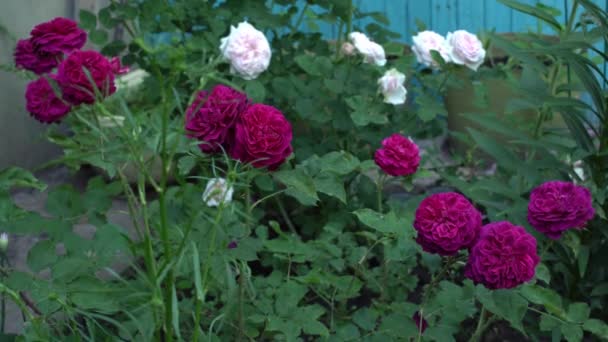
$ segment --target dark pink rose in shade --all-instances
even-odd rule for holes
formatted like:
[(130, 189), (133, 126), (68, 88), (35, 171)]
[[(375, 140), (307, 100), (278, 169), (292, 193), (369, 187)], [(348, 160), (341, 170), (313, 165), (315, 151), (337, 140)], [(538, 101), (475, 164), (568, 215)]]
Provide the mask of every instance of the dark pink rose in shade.
[(479, 238), (475, 245), (471, 248), (468, 261), (465, 270), (465, 276), (477, 283), (482, 284), (489, 289), (511, 289), (530, 280), (535, 276), (535, 268), (541, 259), (537, 254), (537, 244), (536, 239), (521, 227), (505, 221), (486, 224), (481, 230)]
[(451, 192), (445, 192), (432, 195), (424, 199), (420, 204), (415, 213), (414, 227), (418, 233), (416, 241), (421, 245), (424, 251), (431, 253), (435, 253), (446, 256), (455, 254), (461, 249), (465, 249), (470, 247), (475, 243), (482, 225), (482, 220), (481, 213), (463, 196), (457, 193)]
[(121, 61), (119, 57), (114, 57), (110, 59), (110, 64), (112, 65), (112, 69), (115, 75), (123, 75), (129, 72), (131, 67), (122, 65)]
[(228, 249), (234, 249), (238, 247), (238, 243), (234, 240), (232, 240), (227, 246)]
[(234, 125), (237, 119), (249, 106), (249, 102), (246, 95), (230, 87), (223, 85), (216, 85), (209, 94), (204, 91), (200, 91), (193, 102), (186, 111), (186, 117), (185, 128), (189, 136), (204, 142), (198, 146), (204, 153), (216, 153), (222, 151), (222, 146), (226, 151), (231, 144), (233, 139), (233, 131)]
[[(29, 113), (40, 122), (47, 123), (59, 122), (71, 109), (67, 103), (58, 97), (46, 77), (41, 77), (36, 80), (28, 83), (25, 95), (26, 99), (26, 108)], [(47, 76), (54, 80), (56, 76), (52, 75)]]
[(403, 176), (410, 175), (416, 172), (420, 162), (420, 158), (418, 146), (409, 138), (396, 133), (382, 140), (382, 147), (375, 152), (374, 159), (376, 163), (383, 171), (392, 176)]
[(52, 54), (65, 53), (69, 53), (75, 50), (82, 48), (86, 42), (87, 38), (87, 34), (84, 30), (80, 29), (75, 21), (62, 17), (58, 17), (47, 22), (39, 24), (33, 28), (30, 34), (32, 43), (36, 52), (40, 52)]
[(419, 311), (416, 311), (413, 316), (412, 318), (414, 321), (420, 333), (424, 333), (428, 326), (428, 322), (423, 318), (420, 315)]
[[(57, 79), (62, 90), (64, 99), (75, 105), (86, 103), (90, 104), (96, 101), (96, 94), (106, 97), (114, 93), (116, 89), (114, 81), (115, 77), (113, 71), (112, 66), (108, 60), (97, 51), (76, 51), (71, 54), (59, 65)], [(88, 70), (89, 76), (84, 70)]]
[(556, 239), (560, 238), (563, 232), (569, 229), (582, 229), (586, 224), (590, 220), (594, 217), (595, 211), (592, 205), (592, 200), (590, 191), (586, 187), (575, 185), (574, 183), (562, 181), (548, 181), (537, 187), (531, 193), (528, 208), (528, 222), (537, 230), (552, 239)]
[(262, 104), (254, 104), (247, 109), (241, 116), (236, 124), (235, 135), (235, 140), (230, 152), (232, 157), (245, 163), (251, 162), (254, 167), (261, 168), (267, 168), (271, 170), (278, 168), (293, 151), (291, 146), (292, 136), (292, 129), (290, 124), (281, 112), (277, 109), (271, 106)]
[(14, 54), (15, 64), (17, 68), (25, 69), (40, 75), (41, 74), (49, 72), (55, 68), (60, 62), (63, 57), (63, 54), (50, 54), (41, 52), (37, 53), (35, 52), (30, 39), (22, 39), (17, 42)]

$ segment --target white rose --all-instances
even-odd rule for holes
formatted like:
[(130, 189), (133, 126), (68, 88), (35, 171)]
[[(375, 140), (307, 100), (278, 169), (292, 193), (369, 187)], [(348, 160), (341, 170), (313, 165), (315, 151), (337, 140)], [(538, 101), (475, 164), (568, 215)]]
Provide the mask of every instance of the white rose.
[(4, 232), (0, 234), (0, 252), (6, 252), (9, 243), (8, 234)]
[(223, 56), (231, 65), (231, 72), (247, 80), (251, 80), (256, 78), (269, 67), (272, 52), (268, 40), (262, 32), (256, 29), (250, 24), (246, 22), (240, 22), (237, 27), (231, 26), (231, 30), (229, 35), (221, 39), (220, 49)]
[(208, 207), (216, 207), (223, 203), (227, 203), (231, 202), (234, 190), (232, 186), (228, 186), (226, 179), (222, 178), (211, 178), (208, 182), (202, 196), (203, 201), (205, 201)]
[(484, 62), (486, 52), (481, 42), (476, 35), (470, 33), (464, 30), (458, 30), (452, 33), (448, 33), (446, 39), (451, 48), (450, 51), (450, 56), (453, 62), (456, 64), (464, 65), (473, 70), (476, 71), (480, 65)]
[(370, 40), (365, 34), (358, 32), (352, 32), (349, 34), (349, 38), (357, 51), (364, 56), (364, 62), (371, 63), (375, 64), (379, 66), (384, 66), (386, 62), (385, 52), (382, 46)]
[(404, 85), (405, 79), (405, 75), (397, 70), (393, 68), (385, 72), (385, 74), (378, 81), (380, 91), (384, 96), (384, 102), (390, 104), (397, 105), (405, 103), (406, 99), (407, 91)]
[(355, 47), (352, 44), (348, 42), (344, 42), (341, 47), (341, 51), (343, 55), (347, 56), (351, 56), (354, 55), (355, 51)]
[(138, 70), (131, 71), (125, 74), (121, 75), (116, 78), (116, 86), (117, 90), (126, 89), (133, 89), (141, 85), (144, 81), (149, 75), (146, 71), (141, 69), (136, 69)]
[(431, 51), (437, 51), (446, 62), (450, 62), (450, 47), (444, 37), (432, 31), (423, 31), (412, 37), (413, 45), (412, 49), (416, 57), (418, 62), (427, 66), (436, 68), (440, 66), (433, 60)]

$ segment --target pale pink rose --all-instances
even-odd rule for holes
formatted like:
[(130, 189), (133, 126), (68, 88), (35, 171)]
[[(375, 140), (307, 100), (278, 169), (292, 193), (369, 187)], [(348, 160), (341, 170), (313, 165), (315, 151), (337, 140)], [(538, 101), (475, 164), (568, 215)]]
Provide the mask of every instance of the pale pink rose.
[(412, 37), (413, 44), (412, 50), (416, 57), (418, 62), (426, 66), (435, 68), (439, 67), (438, 63), (434, 61), (432, 56), (431, 51), (437, 51), (446, 62), (450, 62), (450, 47), (444, 37), (432, 31), (423, 31)]
[(472, 34), (464, 30), (456, 30), (458, 31), (448, 33), (446, 39), (451, 48), (450, 51), (450, 55), (451, 59), (455, 64), (464, 65), (472, 70), (476, 71), (480, 65), (484, 62), (486, 52), (481, 42), (475, 34)]
[(272, 52), (268, 40), (262, 32), (256, 29), (250, 24), (246, 22), (240, 22), (237, 27), (231, 26), (231, 30), (229, 35), (221, 39), (220, 49), (224, 58), (230, 62), (232, 73), (238, 75), (247, 80), (251, 80), (256, 78), (269, 67)]
[(355, 49), (354, 45), (348, 42), (344, 42), (341, 47), (341, 51), (343, 55), (347, 56), (351, 56), (355, 54)]
[(384, 102), (395, 105), (399, 105), (405, 103), (406, 99), (407, 91), (404, 85), (405, 79), (405, 75), (397, 70), (393, 68), (385, 72), (385, 74), (378, 81), (380, 91), (384, 96)]
[(386, 59), (385, 52), (382, 46), (370, 40), (365, 34), (358, 32), (352, 32), (349, 34), (349, 38), (357, 51), (359, 53), (364, 56), (364, 63), (372, 63), (379, 66), (384, 66), (386, 63)]

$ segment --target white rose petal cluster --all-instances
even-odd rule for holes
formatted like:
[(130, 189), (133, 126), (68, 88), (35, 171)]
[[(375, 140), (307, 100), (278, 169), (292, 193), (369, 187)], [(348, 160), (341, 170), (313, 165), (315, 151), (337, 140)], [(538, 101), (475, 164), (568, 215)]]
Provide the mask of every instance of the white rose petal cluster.
[(394, 68), (385, 72), (385, 74), (378, 81), (379, 88), (380, 92), (384, 95), (384, 102), (395, 105), (399, 105), (405, 103), (407, 94), (407, 89), (403, 86), (406, 78), (404, 74)]
[(413, 45), (412, 49), (416, 57), (418, 62), (428, 67), (439, 68), (438, 63), (433, 59), (431, 51), (437, 51), (446, 63), (452, 63), (466, 66), (475, 72), (484, 61), (486, 53), (482, 43), (475, 34), (470, 33), (464, 30), (459, 30), (448, 33), (446, 39), (435, 31), (423, 31), (412, 37)]
[(203, 201), (210, 207), (216, 207), (223, 203), (228, 203), (232, 201), (234, 189), (233, 187), (228, 185), (226, 179), (222, 178), (211, 178), (208, 182), (202, 196)]
[(350, 40), (354, 46), (357, 52), (364, 56), (364, 62), (374, 64), (378, 66), (384, 66), (387, 62), (384, 49), (381, 45), (376, 43), (372, 41), (364, 34), (360, 32), (352, 32), (348, 35)]
[(236, 27), (232, 26), (228, 36), (221, 39), (220, 49), (221, 53), (225, 60), (229, 61), (231, 66), (231, 72), (247, 80), (255, 79), (269, 67), (272, 54), (269, 42), (263, 33), (247, 22), (241, 22)]

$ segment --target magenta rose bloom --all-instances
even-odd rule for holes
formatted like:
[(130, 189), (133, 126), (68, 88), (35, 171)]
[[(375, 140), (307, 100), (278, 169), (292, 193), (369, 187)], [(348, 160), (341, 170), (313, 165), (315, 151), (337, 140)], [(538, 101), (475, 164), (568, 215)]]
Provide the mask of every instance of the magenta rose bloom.
[[(25, 95), (27, 104), (26, 103), (26, 108), (29, 113), (40, 122), (47, 123), (59, 122), (70, 110), (70, 106), (56, 95), (48, 80), (44, 77), (41, 77), (36, 80), (28, 83)], [(55, 75), (49, 75), (50, 79), (55, 79)]]
[(50, 54), (69, 53), (75, 50), (82, 48), (86, 42), (87, 38), (87, 34), (84, 30), (80, 29), (75, 21), (62, 17), (58, 17), (47, 22), (42, 23), (34, 27), (31, 32), (31, 40), (36, 52), (41, 52)]
[(420, 158), (418, 146), (409, 138), (396, 133), (382, 140), (382, 147), (375, 152), (374, 159), (376, 163), (383, 171), (392, 176), (405, 176), (415, 173), (420, 163)]
[(587, 188), (573, 184), (575, 183), (560, 181), (549, 181), (535, 188), (531, 193), (528, 208), (528, 222), (537, 230), (552, 239), (556, 239), (560, 238), (563, 232), (571, 228), (582, 229), (586, 224), (590, 220), (594, 217), (595, 211), (592, 206), (592, 200), (590, 192)]
[(420, 315), (419, 311), (416, 311), (413, 316), (412, 318), (414, 321), (420, 333), (424, 333), (428, 326), (428, 322), (423, 318)]
[(15, 64), (17, 68), (25, 69), (40, 75), (41, 74), (49, 72), (55, 68), (60, 62), (63, 57), (63, 54), (51, 54), (40, 52), (36, 53), (30, 39), (22, 39), (17, 42), (14, 54)]
[(251, 162), (254, 167), (261, 168), (266, 167), (271, 170), (278, 168), (292, 152), (291, 139), (292, 141), (292, 129), (290, 124), (281, 112), (274, 107), (262, 104), (254, 104), (247, 109), (241, 116), (236, 124), (234, 145), (231, 149), (230, 153), (232, 157), (246, 163)]
[(463, 196), (457, 193), (451, 192), (445, 192), (432, 195), (424, 199), (420, 204), (415, 213), (415, 219), (413, 224), (418, 233), (416, 241), (421, 245), (424, 251), (431, 253), (435, 253), (446, 256), (455, 254), (461, 249), (465, 249), (471, 247), (477, 239), (482, 223), (481, 213)]
[(232, 143), (234, 133), (233, 128), (237, 118), (248, 108), (249, 102), (246, 95), (230, 87), (223, 85), (217, 85), (212, 89), (211, 93), (200, 91), (196, 98), (187, 110), (186, 115), (185, 129), (190, 137), (196, 138), (205, 143), (199, 145), (200, 149), (206, 153), (211, 153), (220, 152), (222, 147), (227, 150)]
[(119, 57), (114, 57), (110, 59), (110, 64), (112, 65), (112, 69), (115, 75), (122, 75), (126, 74), (130, 71), (130, 67), (128, 66), (122, 65), (121, 61)]
[[(96, 98), (96, 87), (98, 92), (105, 97), (111, 95), (116, 91), (113, 68), (109, 61), (97, 51), (75, 51), (59, 65), (57, 79), (62, 90), (64, 99), (75, 105), (86, 103), (90, 104), (94, 102)], [(85, 74), (84, 68), (88, 71), (95, 84), (95, 88), (86, 72)]]
[(505, 221), (486, 224), (481, 230), (479, 238), (475, 245), (471, 248), (468, 261), (465, 270), (465, 275), (476, 283), (480, 283), (489, 289), (511, 289), (530, 280), (535, 276), (535, 268), (540, 259), (537, 253), (537, 246), (536, 239), (522, 228)]

